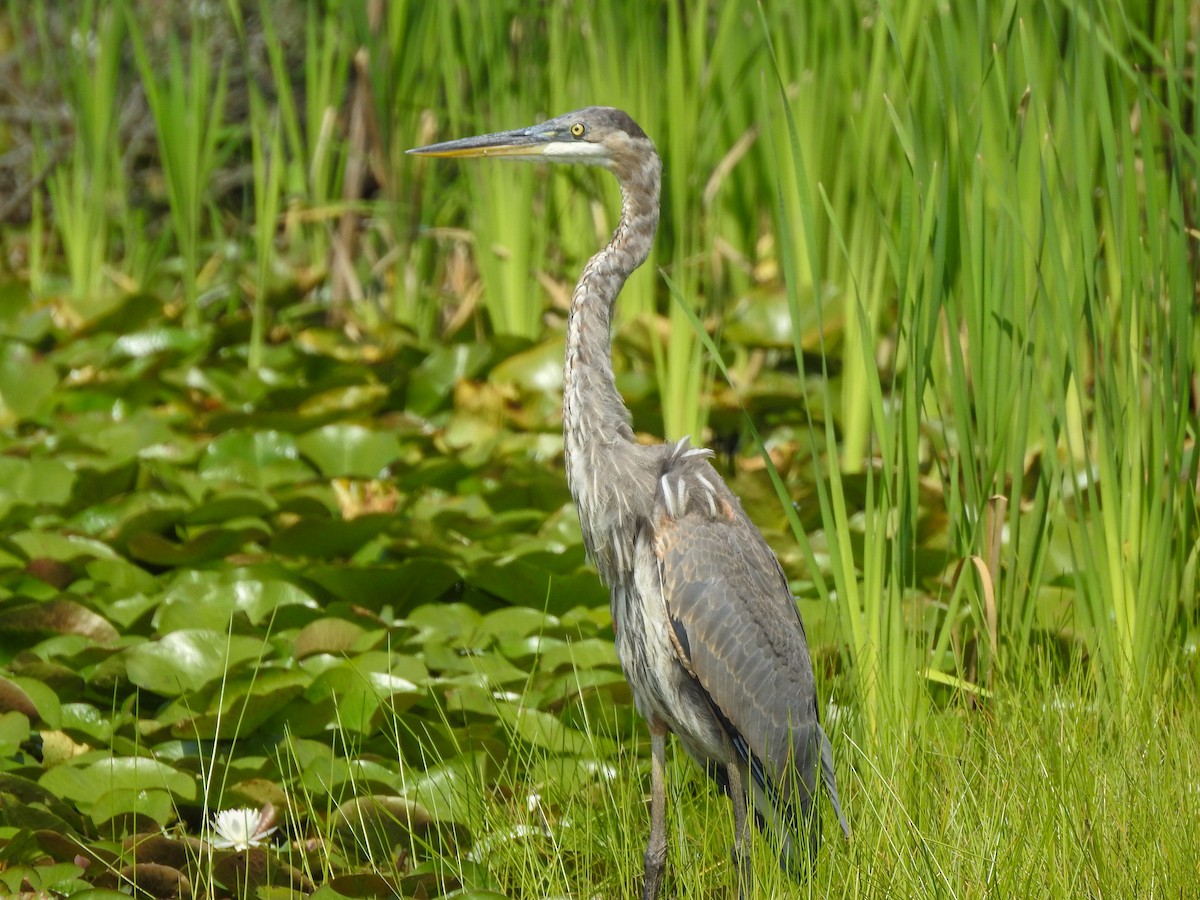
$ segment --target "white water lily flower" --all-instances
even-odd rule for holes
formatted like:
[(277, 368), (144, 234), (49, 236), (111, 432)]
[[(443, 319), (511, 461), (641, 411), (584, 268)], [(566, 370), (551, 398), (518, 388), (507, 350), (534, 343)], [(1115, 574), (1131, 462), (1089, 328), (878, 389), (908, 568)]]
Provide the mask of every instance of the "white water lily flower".
[(261, 810), (246, 808), (230, 809), (219, 812), (215, 815), (212, 825), (214, 836), (211, 842), (214, 848), (242, 850), (261, 845), (278, 827), (269, 824), (275, 818), (269, 806)]

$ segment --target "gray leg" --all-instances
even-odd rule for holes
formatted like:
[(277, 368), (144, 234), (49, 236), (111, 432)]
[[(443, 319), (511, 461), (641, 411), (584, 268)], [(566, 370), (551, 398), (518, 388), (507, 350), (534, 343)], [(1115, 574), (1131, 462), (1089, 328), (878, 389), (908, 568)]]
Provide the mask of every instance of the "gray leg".
[(643, 900), (656, 900), (660, 888), (667, 853), (665, 811), (665, 746), (666, 728), (662, 723), (650, 722), (652, 758), (651, 781), (651, 825), (649, 841), (644, 858), (644, 875)]
[(749, 860), (749, 824), (746, 805), (746, 795), (740, 766), (735, 762), (726, 766), (730, 797), (733, 804), (735, 836), (732, 854), (738, 881), (738, 896), (743, 900), (752, 895), (751, 885), (752, 877)]

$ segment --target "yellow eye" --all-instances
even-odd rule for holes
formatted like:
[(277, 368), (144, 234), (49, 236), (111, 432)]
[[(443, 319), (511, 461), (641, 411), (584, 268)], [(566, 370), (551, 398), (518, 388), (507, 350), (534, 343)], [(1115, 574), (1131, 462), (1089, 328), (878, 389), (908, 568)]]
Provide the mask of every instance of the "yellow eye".
[(586, 130), (586, 126), (578, 122), (571, 125), (570, 131), (573, 136), (577, 138), (582, 137)]

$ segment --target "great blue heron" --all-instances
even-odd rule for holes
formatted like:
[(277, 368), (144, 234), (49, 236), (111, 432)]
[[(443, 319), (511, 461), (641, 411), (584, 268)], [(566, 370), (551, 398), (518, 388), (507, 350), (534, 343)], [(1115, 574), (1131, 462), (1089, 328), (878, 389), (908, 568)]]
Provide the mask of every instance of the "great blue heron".
[[(590, 106), (530, 127), (435, 144), (407, 152), (440, 157), (489, 157), (598, 165), (615, 174), (623, 194), (620, 221), (609, 243), (588, 261), (574, 291), (569, 310), (564, 367), (563, 420), (567, 477), (589, 555), (610, 590), (617, 654), (651, 736), (651, 832), (644, 860), (643, 898), (656, 898), (666, 860), (665, 735), (673, 730), (687, 751), (731, 798), (735, 824), (734, 856), (741, 893), (749, 888), (747, 804), (761, 828), (775, 837), (783, 867), (797, 876), (805, 871), (819, 842), (814, 800), (819, 766), (843, 831), (850, 835), (836, 792), (831, 747), (819, 724), (813, 671), (801, 618), (778, 560), (709, 461), (711, 450), (690, 447), (688, 440), (647, 446), (635, 440), (630, 414), (616, 388), (611, 360), (611, 321), (615, 301), (628, 276), (647, 259), (659, 220), (661, 161), (650, 139), (625, 111)], [(803, 853), (793, 842), (803, 833), (808, 837)]]

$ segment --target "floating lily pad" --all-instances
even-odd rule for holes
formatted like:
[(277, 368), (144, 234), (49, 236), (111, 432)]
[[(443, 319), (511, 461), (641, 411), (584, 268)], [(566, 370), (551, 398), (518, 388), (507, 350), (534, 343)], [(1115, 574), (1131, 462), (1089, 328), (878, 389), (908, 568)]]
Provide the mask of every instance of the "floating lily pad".
[(376, 478), (400, 455), (400, 442), (391, 432), (374, 430), (356, 424), (334, 423), (311, 431), (300, 437), (297, 442), (300, 451), (315, 464), (320, 472), (327, 477)]
[[(30, 738), (30, 717), (27, 710), (34, 708), (30, 701), (26, 710), (16, 709), (7, 709), (0, 711), (0, 757), (7, 758), (13, 758), (18, 754), (21, 744)], [(4, 688), (0, 685), (0, 695), (4, 694)], [(4, 700), (0, 698), (0, 705), (4, 705)]]
[(423, 642), (428, 641), (465, 643), (470, 644), (475, 643), (475, 635), (479, 634), (482, 617), (478, 610), (465, 603), (425, 604), (412, 610), (405, 623), (418, 630), (415, 640)]
[(311, 678), (302, 671), (268, 671), (251, 678), (244, 676), (229, 680), (215, 696), (210, 708), (202, 714), (189, 716), (173, 723), (172, 732), (181, 737), (204, 739), (232, 740), (242, 735), (255, 734), (261, 725), (277, 715), (304, 692)]
[(389, 671), (372, 671), (370, 667), (356, 666), (353, 660), (328, 669), (315, 679), (305, 695), (311, 701), (327, 699), (335, 705), (338, 724), (344, 730), (366, 734), (374, 733), (378, 724), (378, 714), (385, 705), (392, 710), (401, 711), (410, 707), (425, 694), (425, 689), (400, 675)]
[(491, 558), (472, 569), (469, 579), (472, 584), (515, 605), (545, 607), (553, 613), (560, 614), (576, 606), (596, 606), (608, 603), (608, 591), (593, 573), (585, 571), (565, 575), (552, 572), (521, 559), (498, 560)]
[(80, 814), (53, 791), (36, 782), (11, 773), (0, 773), (0, 794), (6, 802), (0, 803), (0, 823), (36, 830), (43, 828), (75, 838), (84, 825)]
[(404, 796), (418, 804), (438, 821), (469, 825), (478, 801), (478, 787), (485, 770), (485, 762), (479, 753), (464, 753), (445, 762), (430, 767), (420, 774), (410, 774), (405, 783)]
[(126, 837), (121, 844), (123, 850), (132, 857), (136, 863), (155, 863), (181, 869), (186, 866), (190, 859), (195, 859), (204, 849), (204, 845), (199, 839), (185, 835), (170, 836), (157, 832), (143, 832)]
[(304, 556), (321, 559), (333, 559), (351, 556), (386, 529), (394, 522), (394, 517), (386, 514), (362, 515), (348, 521), (331, 518), (304, 518), (275, 535), (268, 545), (271, 551), (287, 556)]
[(100, 742), (108, 742), (112, 736), (112, 717), (104, 714), (96, 707), (88, 703), (77, 702), (61, 704), (61, 727), (65, 731)]
[(169, 791), (144, 787), (134, 788), (122, 787), (103, 792), (90, 806), (90, 814), (94, 824), (103, 825), (115, 819), (141, 822), (144, 828), (147, 819), (163, 827), (177, 819), (175, 803)]
[(85, 566), (85, 571), (98, 584), (118, 595), (123, 596), (138, 593), (152, 593), (158, 588), (158, 582), (146, 570), (123, 559), (97, 559), (88, 561)]
[(162, 594), (154, 621), (155, 626), (161, 633), (191, 629), (209, 629), (224, 630), (235, 612), (243, 613), (251, 625), (260, 625), (287, 606), (298, 606), (316, 609), (317, 604), (313, 597), (291, 581), (261, 578), (246, 570), (228, 569), (220, 572), (199, 571), (189, 572), (173, 582), (169, 589)]
[(183, 522), (188, 525), (222, 524), (234, 519), (266, 516), (276, 509), (277, 505), (271, 496), (264, 491), (241, 490), (223, 492), (210, 498), (187, 512), (183, 518)]
[(539, 658), (539, 667), (546, 671), (553, 671), (563, 666), (578, 670), (615, 669), (619, 666), (614, 643), (605, 639), (592, 638), (562, 643), (542, 649)]
[(520, 685), (528, 680), (529, 674), (526, 670), (516, 667), (495, 649), (477, 650), (468, 650), (435, 643), (426, 643), (423, 657), (430, 669), (439, 672), (448, 677), (465, 676), (478, 683), (499, 687)]
[(270, 896), (268, 885), (287, 890), (285, 896), (307, 895), (315, 889), (312, 881), (301, 871), (283, 862), (276, 856), (259, 847), (251, 847), (245, 850), (226, 852), (215, 857), (213, 871), (219, 881), (228, 886), (240, 897), (257, 897), (262, 890)]
[(61, 725), (60, 704), (57, 695), (48, 687), (38, 680), (22, 677), (6, 678), (0, 674), (0, 712), (17, 712), (30, 720), (44, 722), (48, 727), (58, 729)]
[(454, 344), (436, 347), (410, 374), (407, 395), (407, 408), (416, 414), (427, 416), (444, 407), (451, 398), (454, 385), (458, 380), (478, 374), (491, 356), (491, 350), (484, 345), (476, 344)]
[(252, 530), (213, 528), (181, 543), (170, 540), (156, 533), (143, 531), (132, 535), (127, 543), (127, 550), (132, 557), (152, 565), (167, 567), (194, 566), (223, 559), (251, 542), (267, 537), (265, 533)]
[(71, 494), (77, 475), (69, 467), (55, 459), (25, 459), (0, 455), (0, 519), (6, 517), (11, 509), (18, 504), (32, 506), (57, 506), (66, 502)]
[(9, 339), (0, 339), (0, 426), (8, 428), (47, 411), (48, 402), (59, 381), (55, 367), (37, 354), (25, 344)]
[(183, 801), (194, 801), (197, 797), (197, 784), (195, 778), (160, 761), (142, 757), (111, 757), (78, 764), (67, 763), (48, 770), (39, 778), (39, 784), (60, 798), (86, 804), (90, 807), (106, 793), (117, 791), (139, 792), (160, 791)]
[(557, 753), (567, 753), (594, 757), (608, 755), (614, 752), (615, 748), (610, 739), (594, 734), (590, 735), (568, 727), (557, 717), (549, 713), (526, 707), (498, 707), (498, 717), (509, 726), (518, 737), (532, 745), (542, 747)]
[(114, 421), (107, 417), (85, 417), (75, 424), (74, 433), (77, 438), (102, 455), (104, 469), (110, 469), (122, 463), (147, 455), (163, 455), (163, 448), (174, 447), (171, 453), (177, 462), (184, 461), (180, 457), (190, 457), (191, 451), (184, 451), (177, 435), (163, 418), (145, 411), (138, 411), (134, 415)]
[(320, 887), (311, 895), (310, 900), (341, 900), (341, 898), (361, 898), (361, 900), (392, 900), (403, 895), (398, 884), (374, 873), (344, 875), (333, 878)]
[(407, 847), (424, 842), (425, 833), (436, 821), (435, 817), (419, 803), (399, 796), (376, 794), (356, 797), (340, 805), (331, 816), (335, 826), (335, 835), (348, 851), (375, 857), (386, 856), (395, 847)]
[(295, 655), (299, 659), (318, 653), (342, 653), (350, 651), (366, 629), (344, 619), (327, 617), (316, 620), (305, 626), (295, 638)]
[(83, 868), (74, 862), (66, 862), (47, 864), (43, 862), (35, 866), (22, 866), (6, 867), (0, 874), (0, 890), (7, 888), (6, 897), (78, 896), (81, 891), (89, 886), (78, 877), (84, 872)]
[(209, 629), (190, 629), (172, 632), (158, 640), (131, 647), (124, 655), (128, 678), (139, 686), (163, 696), (175, 696), (186, 691), (198, 690), (240, 664), (260, 657), (264, 649), (263, 639), (229, 634)]
[(43, 558), (62, 561), (93, 558), (118, 558), (116, 552), (107, 544), (101, 541), (74, 534), (62, 534), (45, 531), (26, 530), (10, 535), (10, 541), (22, 550), (28, 559)]
[(276, 484), (303, 481), (313, 477), (314, 471), (300, 459), (300, 453), (294, 437), (279, 431), (243, 431), (229, 431), (209, 444), (199, 464), (199, 471), (206, 479), (216, 482), (226, 481), (261, 488), (269, 487)]
[(522, 638), (537, 633), (556, 630), (560, 624), (557, 618), (534, 608), (523, 606), (514, 606), (490, 612), (484, 616), (479, 626), (481, 631), (498, 639)]
[(44, 602), (0, 607), (0, 630), (6, 632), (9, 638), (19, 635), (26, 641), (35, 641), (40, 637), (59, 634), (74, 634), (84, 636), (100, 644), (115, 641), (119, 634), (108, 621), (78, 602), (65, 597), (60, 597)]
[(306, 569), (305, 576), (339, 598), (371, 610), (377, 611), (387, 607), (398, 613), (403, 613), (416, 605), (437, 600), (459, 581), (458, 572), (440, 560), (413, 557), (393, 566), (313, 566)]

